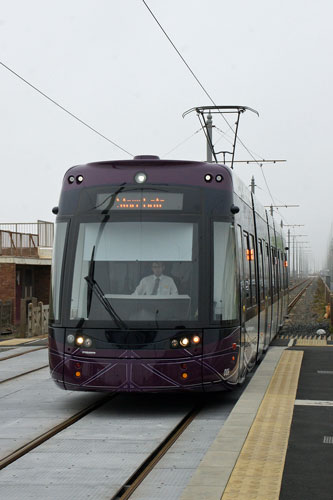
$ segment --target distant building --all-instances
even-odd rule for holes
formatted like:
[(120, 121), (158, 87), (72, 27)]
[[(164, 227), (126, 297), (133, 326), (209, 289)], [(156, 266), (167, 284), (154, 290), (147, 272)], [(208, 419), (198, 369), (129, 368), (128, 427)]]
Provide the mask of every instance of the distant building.
[(33, 224), (0, 224), (0, 327), (11, 325), (18, 327), (22, 321), (26, 324), (27, 306), (29, 302), (42, 302), (49, 305), (50, 278), (54, 230), (54, 226), (52, 222), (39, 221)]

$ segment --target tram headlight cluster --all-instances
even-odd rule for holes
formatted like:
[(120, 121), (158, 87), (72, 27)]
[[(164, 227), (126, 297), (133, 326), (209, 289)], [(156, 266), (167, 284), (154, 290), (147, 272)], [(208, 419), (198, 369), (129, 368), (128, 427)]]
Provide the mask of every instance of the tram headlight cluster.
[(93, 342), (92, 341), (90, 338), (82, 335), (78, 335), (76, 336), (72, 334), (68, 334), (66, 340), (69, 345), (74, 345), (74, 344), (80, 347), (81, 346), (83, 346), (87, 348), (91, 347)]
[(201, 336), (194, 334), (196, 335), (189, 336), (185, 336), (178, 339), (175, 339), (177, 338), (171, 340), (171, 346), (172, 348), (176, 348), (183, 347), (183, 348), (187, 347), (191, 345), (196, 345), (200, 344), (201, 340)]
[(68, 181), (71, 185), (72, 184), (75, 182), (75, 179), (78, 184), (79, 184), (83, 182), (84, 178), (81, 174), (76, 176), (71, 175), (68, 177)]
[[(205, 182), (209, 183), (213, 181), (214, 177), (212, 174), (208, 173), (204, 175), (204, 178)], [(223, 181), (223, 176), (221, 174), (217, 174), (215, 177), (215, 181), (219, 183)]]

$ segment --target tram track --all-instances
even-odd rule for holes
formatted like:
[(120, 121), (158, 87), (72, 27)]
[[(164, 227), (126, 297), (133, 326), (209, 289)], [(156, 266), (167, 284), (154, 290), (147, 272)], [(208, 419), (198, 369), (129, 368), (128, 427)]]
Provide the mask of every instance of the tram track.
[[(35, 349), (30, 349), (27, 351), (15, 353), (0, 358), (0, 384), (3, 384), (41, 370), (48, 367), (47, 357), (42, 353), (37, 352), (47, 349), (47, 346), (43, 346)], [(34, 355), (35, 351), (38, 354)]]
[(117, 492), (116, 494), (112, 496), (110, 500), (127, 500), (143, 481), (146, 477), (154, 468), (159, 461), (177, 440), (191, 423), (202, 409), (204, 404), (200, 404), (191, 409), (185, 417), (181, 421), (155, 449), (138, 468), (127, 480)]
[(313, 278), (308, 278), (298, 283), (293, 286), (288, 288), (289, 293), (290, 292), (296, 289), (309, 281), (315, 279)]
[[(88, 430), (85, 424), (74, 425), (89, 414), (93, 416), (88, 418), (88, 422), (91, 421), (90, 427), (94, 428), (94, 422), (100, 422), (101, 414), (96, 411), (120, 395), (118, 392), (107, 395), (90, 405), (8, 454), (0, 460), (0, 470), (7, 469), (5, 473), (11, 482), (11, 478), (20, 477), (25, 470), (30, 474), (31, 463), (36, 463), (36, 458), (41, 454), (50, 468), (51, 474), (55, 473), (53, 467), (58, 458), (51, 454), (63, 454), (63, 468), (66, 472), (73, 467), (73, 458), (71, 452), (66, 455), (68, 448), (67, 441), (75, 438), (82, 439), (82, 429)], [(124, 500), (130, 497), (175, 442), (181, 437), (183, 433), (205, 406), (206, 402), (201, 400), (193, 402), (174, 423), (175, 414), (165, 430), (165, 424), (161, 425), (161, 420), (157, 427), (160, 427), (159, 436), (153, 448), (144, 446), (144, 441), (139, 440), (142, 446), (142, 451), (137, 453), (137, 461), (127, 466), (122, 474), (121, 482), (113, 482), (109, 485), (105, 483), (103, 498), (108, 498), (116, 500)], [(104, 453), (108, 450), (112, 450), (113, 460), (117, 456), (118, 464), (122, 464), (124, 452), (120, 443), (123, 442), (125, 447), (129, 444), (128, 437), (124, 434), (124, 441), (120, 441), (116, 451), (111, 444), (117, 437), (113, 434), (105, 438)], [(123, 399), (119, 405), (105, 406), (104, 415), (114, 416), (115, 420), (114, 428), (118, 429), (119, 423), (123, 420), (123, 416), (118, 417), (119, 408), (125, 409)], [(89, 458), (90, 452), (85, 452), (79, 461), (81, 466), (83, 458), (87, 456), (86, 464), (94, 465), (94, 455)], [(94, 442), (88, 432), (87, 441), (88, 449), (96, 451), (96, 447), (88, 444)], [(142, 415), (142, 423), (147, 431), (149, 427), (145, 411)], [(90, 497), (88, 486), (86, 494), (79, 486), (84, 499)], [(31, 492), (34, 484), (39, 492), (40, 486), (40, 481), (29, 486)], [(70, 435), (56, 436), (67, 429)], [(133, 404), (128, 408), (130, 412), (134, 411)], [(101, 466), (101, 470), (107, 466), (104, 462)], [(152, 411), (157, 407), (153, 404)], [(51, 488), (55, 487), (51, 481)], [(95, 421), (94, 412), (97, 412)], [(110, 412), (111, 407), (115, 409)], [(100, 435), (97, 439), (101, 439)]]
[(311, 285), (313, 282), (315, 278), (311, 278), (307, 280), (306, 280), (300, 284), (299, 284), (295, 287), (292, 288), (292, 290), (296, 288), (302, 284), (306, 283), (306, 284), (300, 291), (292, 300), (288, 305), (287, 308), (288, 315), (294, 306), (295, 306), (302, 296)]
[(34, 369), (30, 370), (27, 371), (13, 376), (5, 379), (4, 380), (0, 380), (0, 384), (3, 384), (19, 378), (30, 374), (49, 367), (49, 365), (47, 364)]
[(115, 393), (111, 393), (103, 397), (99, 400), (84, 408), (59, 424), (55, 426), (18, 448), (14, 451), (0, 460), (0, 471), (23, 456), (27, 454), (54, 436), (74, 424), (87, 415), (93, 412), (118, 395)]
[(39, 347), (32, 349), (27, 350), (24, 352), (17, 353), (4, 357), (0, 357), (0, 362), (3, 361), (4, 361), (17, 357), (25, 355), (29, 353), (49, 348), (46, 346), (41, 346), (43, 347)]

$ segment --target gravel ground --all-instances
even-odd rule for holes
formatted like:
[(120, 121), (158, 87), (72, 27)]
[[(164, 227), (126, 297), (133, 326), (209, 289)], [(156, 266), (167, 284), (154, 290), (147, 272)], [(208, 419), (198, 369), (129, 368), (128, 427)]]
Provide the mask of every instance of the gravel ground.
[[(309, 287), (296, 304), (291, 311), (282, 329), (280, 330), (279, 335), (294, 335), (296, 336), (305, 335), (309, 336), (316, 335), (318, 329), (324, 329), (326, 334), (329, 334), (329, 320), (324, 318), (325, 310), (325, 304), (324, 285), (320, 278), (315, 278)], [(294, 297), (303, 288), (301, 286), (291, 292), (290, 293), (289, 303)]]

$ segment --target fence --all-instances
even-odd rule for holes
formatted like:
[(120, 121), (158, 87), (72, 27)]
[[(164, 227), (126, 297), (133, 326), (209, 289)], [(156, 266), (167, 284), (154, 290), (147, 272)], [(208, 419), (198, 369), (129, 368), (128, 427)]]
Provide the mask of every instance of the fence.
[(41, 302), (36, 303), (36, 300), (28, 304), (27, 327), (26, 336), (29, 337), (45, 334), (48, 332), (49, 309), (49, 305), (45, 305)]
[(10, 301), (2, 302), (0, 299), (0, 328), (8, 328), (12, 327), (12, 302)]
[(4, 230), (0, 230), (0, 255), (11, 256), (29, 256), (29, 257), (38, 255), (38, 234), (21, 233)]
[(0, 231), (4, 231), (12, 233), (20, 233), (33, 236), (37, 238), (37, 242), (36, 246), (47, 247), (52, 247), (54, 238), (54, 223), (45, 221), (39, 220), (38, 219), (37, 223), (14, 223), (0, 224)]

